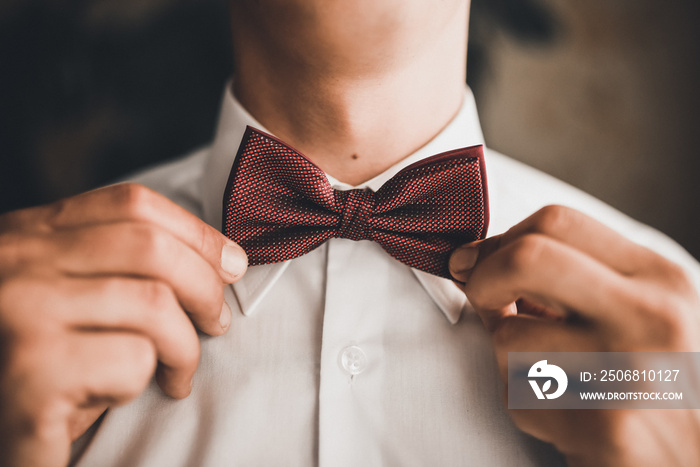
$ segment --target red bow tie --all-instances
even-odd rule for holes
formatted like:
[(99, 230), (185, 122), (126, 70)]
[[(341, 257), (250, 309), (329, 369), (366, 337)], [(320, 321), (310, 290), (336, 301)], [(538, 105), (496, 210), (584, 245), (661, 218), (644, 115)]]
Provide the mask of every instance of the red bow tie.
[(298, 152), (274, 137), (253, 128), (247, 127), (230, 175), (224, 197), (223, 232), (246, 251), (250, 265), (273, 263), (295, 258), (311, 251), (332, 237), (375, 241), (394, 258), (412, 267), (443, 277), (450, 278), (447, 264), (452, 251), (460, 245), (485, 237), (488, 221), (486, 182), (482, 147), (478, 146), (450, 151), (422, 160), (403, 169), (375, 192), (356, 189), (345, 191), (333, 190), (323, 171)]

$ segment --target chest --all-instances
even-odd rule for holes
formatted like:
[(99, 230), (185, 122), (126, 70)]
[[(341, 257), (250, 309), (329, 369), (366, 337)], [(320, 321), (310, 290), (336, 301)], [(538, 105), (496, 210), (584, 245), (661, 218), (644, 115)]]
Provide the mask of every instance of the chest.
[(109, 413), (83, 460), (100, 459), (99, 465), (198, 466), (248, 465), (529, 465), (553, 454), (549, 449), (517, 432), (502, 406), (502, 391), (489, 341), (477, 317), (468, 310), (454, 326), (448, 320), (409, 268), (388, 257), (375, 243), (334, 239), (315, 251), (293, 261), (247, 316), (237, 311), (237, 300), (230, 288), (225, 294), (235, 313), (230, 330), (224, 337), (202, 339), (202, 357), (191, 396), (182, 401), (167, 400), (154, 385), (134, 403)]

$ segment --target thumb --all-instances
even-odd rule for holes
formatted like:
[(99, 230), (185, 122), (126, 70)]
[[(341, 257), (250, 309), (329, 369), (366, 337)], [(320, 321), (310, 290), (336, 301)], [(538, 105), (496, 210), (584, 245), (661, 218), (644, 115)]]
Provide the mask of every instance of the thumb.
[(465, 244), (457, 248), (451, 255), (448, 265), (450, 273), (455, 280), (463, 284), (467, 282), (474, 268), (500, 246), (502, 235), (503, 234)]

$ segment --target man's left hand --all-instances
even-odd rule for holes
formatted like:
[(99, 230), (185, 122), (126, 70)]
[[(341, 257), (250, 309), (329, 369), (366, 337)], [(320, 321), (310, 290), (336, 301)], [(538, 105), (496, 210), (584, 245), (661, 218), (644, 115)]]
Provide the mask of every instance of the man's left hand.
[[(634, 243), (607, 227), (575, 210), (559, 206), (547, 206), (501, 235), (462, 246), (451, 257), (450, 270), (491, 333), (501, 374), (505, 382), (507, 375), (508, 352), (685, 352), (700, 351), (700, 299), (690, 279), (681, 267), (646, 248)], [(694, 410), (510, 410), (513, 420), (521, 429), (556, 446), (572, 465), (700, 465), (700, 411)]]

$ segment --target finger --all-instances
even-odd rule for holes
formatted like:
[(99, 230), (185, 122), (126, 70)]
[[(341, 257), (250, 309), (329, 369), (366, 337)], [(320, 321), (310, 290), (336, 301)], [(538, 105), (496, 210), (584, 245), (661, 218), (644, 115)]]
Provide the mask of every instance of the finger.
[(63, 467), (69, 464), (71, 441), (66, 430), (56, 430), (43, 436), (23, 436), (13, 433), (14, 436), (4, 436), (0, 441), (0, 451), (2, 455), (0, 459), (0, 467), (30, 466), (53, 467)]
[(61, 315), (71, 329), (84, 332), (125, 331), (138, 333), (150, 339), (154, 345), (159, 363), (157, 378), (159, 384), (166, 394), (175, 398), (182, 398), (189, 394), (194, 373), (199, 363), (200, 347), (196, 331), (177, 301), (172, 289), (162, 282), (125, 278), (102, 278), (98, 279), (72, 279), (60, 289), (60, 298), (55, 291), (42, 294), (44, 300), (49, 299), (54, 305), (54, 312)]
[(27, 336), (33, 339), (38, 335), (55, 336), (57, 332), (129, 332), (139, 334), (151, 340), (166, 377), (163, 388), (172, 397), (188, 393), (191, 380), (199, 361), (200, 349), (199, 340), (193, 325), (181, 307), (172, 289), (164, 283), (152, 280), (123, 277), (73, 278), (52, 279), (38, 278), (11, 281), (6, 283), (0, 300), (15, 303), (15, 313), (7, 324), (16, 329), (25, 329)]
[[(507, 398), (509, 370), (513, 372), (519, 372), (518, 361), (522, 364), (522, 359), (514, 357), (515, 367), (509, 367), (509, 354), (523, 352), (589, 352), (599, 350), (595, 347), (596, 341), (591, 338), (591, 333), (584, 329), (568, 326), (562, 322), (548, 321), (520, 315), (505, 318), (498, 324), (492, 336), (500, 376), (506, 385), (506, 392), (505, 397)], [(532, 434), (537, 433), (543, 438), (546, 433), (542, 432), (540, 424), (532, 424), (526, 410), (522, 409), (518, 410), (508, 409), (519, 428)], [(526, 369), (534, 362), (529, 361)]]
[(448, 264), (448, 268), (453, 278), (459, 287), (468, 281), (472, 271), (478, 262), (489, 256), (493, 252), (498, 250), (503, 234), (462, 245), (451, 254)]
[(222, 284), (215, 270), (197, 253), (164, 230), (149, 227), (142, 224), (119, 223), (102, 225), (54, 234), (55, 241), (46, 246), (49, 251), (36, 253), (45, 258), (42, 267), (52, 260), (58, 269), (70, 275), (80, 276), (105, 275), (119, 275), (143, 277), (165, 282), (174, 292), (179, 302), (199, 329), (211, 335), (219, 335), (226, 331), (230, 320), (230, 310), (224, 305)]
[(71, 362), (60, 369), (63, 375), (65, 395), (78, 407), (85, 407), (101, 404), (113, 405), (125, 403), (135, 398), (146, 388), (154, 373), (156, 366), (156, 351), (151, 340), (138, 334), (125, 332), (109, 332), (93, 333), (75, 332), (65, 342), (65, 362)]
[(474, 308), (488, 331), (493, 332), (502, 323), (504, 319), (515, 316), (525, 317), (554, 322), (559, 322), (564, 321), (564, 316), (557, 314), (552, 310), (542, 305), (523, 299), (518, 299), (516, 302), (512, 303), (501, 309), (497, 310), (490, 310)]
[(0, 441), (3, 454), (0, 461), (4, 465), (30, 465), (53, 466), (66, 465), (70, 449), (70, 420), (76, 407), (127, 402), (141, 393), (148, 383), (155, 367), (155, 351), (150, 341), (141, 335), (125, 333), (105, 333), (88, 335), (71, 334), (68, 338), (52, 344), (48, 353), (45, 341), (32, 348), (38, 353), (38, 359), (32, 359), (31, 370), (24, 369), (16, 382), (20, 387), (20, 396), (13, 403), (10, 413), (14, 420), (14, 430), (5, 434)]
[(516, 310), (515, 314), (528, 316), (545, 320), (560, 321), (564, 318), (560, 315), (555, 313), (550, 309), (540, 304), (529, 301), (525, 299), (518, 299), (515, 305)]
[(500, 240), (501, 247), (529, 234), (539, 234), (547, 236), (589, 255), (622, 274), (631, 275), (653, 269), (657, 264), (659, 257), (650, 250), (633, 242), (607, 226), (592, 218), (574, 209), (562, 206), (551, 205), (543, 208), (507, 231)]
[(518, 315), (516, 316), (508, 316), (500, 320), (494, 330), (492, 336), (495, 348), (507, 358), (507, 352), (582, 352), (594, 350), (594, 341), (590, 339), (590, 332), (584, 329), (567, 326), (564, 322), (551, 321), (534, 318), (529, 316)]
[(590, 339), (590, 333), (580, 328), (571, 327), (561, 322), (548, 321), (521, 315), (505, 317), (498, 322), (493, 331), (492, 338), (501, 376), (507, 382), (508, 370), (508, 353), (515, 352), (582, 352), (595, 350), (594, 345), (594, 340)]
[(103, 404), (92, 404), (87, 407), (76, 408), (72, 414), (68, 417), (68, 430), (71, 442), (75, 441), (85, 434), (90, 427), (96, 423), (109, 407), (107, 404), (101, 403)]
[(575, 311), (588, 317), (608, 320), (615, 319), (617, 315), (607, 310), (620, 310), (629, 306), (633, 295), (625, 278), (586, 254), (553, 239), (537, 234), (529, 234), (500, 248), (479, 261), (471, 271), (463, 288), (471, 303), (478, 309), (499, 310), (522, 298), (547, 307), (565, 312)]
[(72, 229), (100, 224), (117, 223), (128, 221), (138, 221), (155, 225), (166, 230), (186, 244), (207, 260), (219, 273), (225, 282), (233, 282), (243, 275), (247, 267), (247, 257), (241, 248), (229, 239), (194, 215), (165, 197), (141, 185), (130, 183), (123, 183), (102, 188), (59, 201), (53, 204), (15, 214), (15, 223), (25, 229), (36, 230), (37, 226), (44, 225), (52, 229)]
[(481, 319), (484, 326), (489, 332), (493, 332), (504, 319), (510, 316), (514, 316), (518, 314), (516, 303), (511, 303), (505, 307), (498, 309), (489, 309), (489, 310), (473, 307)]

